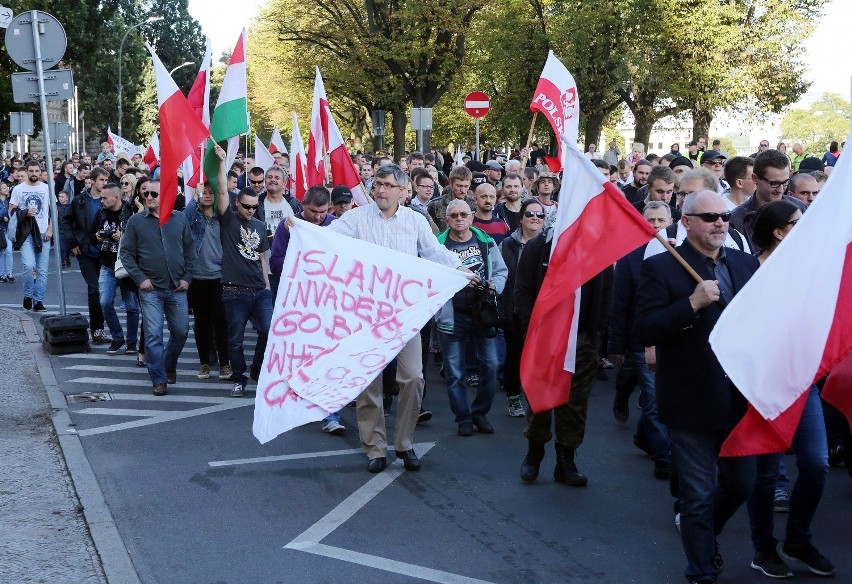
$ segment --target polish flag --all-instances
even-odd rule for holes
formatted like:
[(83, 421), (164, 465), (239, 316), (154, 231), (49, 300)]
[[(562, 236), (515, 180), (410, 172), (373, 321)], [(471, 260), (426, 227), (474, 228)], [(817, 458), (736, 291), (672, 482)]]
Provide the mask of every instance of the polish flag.
[(265, 174), (272, 166), (276, 165), (274, 158), (266, 147), (256, 134), (254, 136), (255, 158), (255, 165), (263, 169)]
[(307, 160), (301, 135), (298, 123), (298, 118), (296, 112), (292, 112), (292, 124), (291, 145), (292, 153), (290, 159), (290, 169), (289, 188), (291, 193), (297, 200), (302, 201), (306, 192), (308, 187), (307, 180)]
[(160, 153), (160, 149), (159, 140), (157, 132), (154, 132), (147, 148), (143, 156), (143, 160), (148, 166), (152, 173), (159, 163)]
[(283, 154), (288, 154), (288, 151), (283, 141), (280, 133), (277, 127), (274, 127), (272, 135), (270, 145), (268, 150), (272, 155), (276, 152), (280, 152)]
[(332, 181), (335, 186), (344, 185), (350, 189), (356, 206), (362, 206), (370, 203), (356, 167), (350, 155), (340, 131), (329, 110), (327, 116), (329, 124), (329, 153)]
[[(576, 144), (578, 139), (580, 110), (578, 92), (575, 80), (571, 74), (558, 58), (550, 51), (537, 86), (529, 109), (542, 113), (548, 119), (556, 136), (565, 137), (569, 143)], [(565, 156), (563, 152), (559, 158), (551, 157), (545, 157), (545, 161), (549, 168), (554, 172), (561, 170), (561, 161)], [(563, 142), (562, 149), (566, 148)]]
[(307, 165), (308, 173), (307, 178), (309, 186), (324, 185), (326, 176), (325, 161), (325, 156), (329, 149), (329, 112), (328, 103), (323, 81), (318, 67), (316, 67), (313, 99), (311, 115), (311, 123), (307, 155)]
[(163, 136), (161, 141), (160, 204), (160, 225), (164, 225), (170, 218), (178, 192), (177, 172), (182, 163), (203, 140), (209, 136), (209, 132), (192, 108), (171, 77), (151, 46), (145, 44), (152, 57), (156, 82), (159, 113), (159, 124)]
[[(726, 373), (750, 403), (747, 413), (722, 446), (722, 456), (737, 456), (785, 451), (791, 443), (810, 387), (852, 354), (852, 196), (852, 156), (839, 159), (830, 178), (812, 205), (757, 272), (724, 310), (709, 338), (712, 348)], [(831, 383), (821, 396), (852, 420), (852, 387)]]
[(609, 182), (578, 148), (574, 137), (563, 136), (562, 164), (566, 171), (560, 191), (560, 202), (555, 223), (549, 266), (533, 310), (521, 361), (521, 380), (531, 407), (537, 413), (565, 404), (569, 399), (571, 379), (575, 366), (576, 348), (581, 286), (619, 259), (655, 236), (655, 231), (625, 198), (619, 189)]
[(458, 146), (457, 147), (457, 151), (455, 156), (454, 161), (455, 166), (464, 166), (463, 155), (462, 150), (460, 145)]
[[(210, 111), (209, 107), (210, 95), (211, 63), (211, 45), (209, 37), (206, 43), (205, 55), (196, 78), (189, 92), (187, 98), (194, 111), (206, 128), (210, 128)], [(199, 144), (192, 153), (186, 166), (187, 170), (184, 175), (185, 186), (195, 188), (203, 178), (202, 164), (203, 158), (203, 144)]]

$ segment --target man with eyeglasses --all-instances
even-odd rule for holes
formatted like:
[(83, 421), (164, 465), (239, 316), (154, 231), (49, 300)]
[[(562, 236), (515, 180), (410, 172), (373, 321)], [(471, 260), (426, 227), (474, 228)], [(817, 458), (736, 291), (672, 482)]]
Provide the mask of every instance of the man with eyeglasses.
[(248, 173), (248, 183), (246, 186), (251, 188), (255, 193), (258, 196), (265, 191), (265, 183), (266, 183), (263, 169), (260, 167), (252, 167)]
[(749, 157), (754, 159), (760, 154), (766, 151), (769, 147), (769, 142), (765, 140), (761, 140), (759, 144), (758, 151), (750, 155)]
[[(327, 229), (454, 268), (461, 267), (458, 256), (439, 244), (427, 223), (416, 211), (400, 205), (403, 192), (410, 178), (398, 165), (388, 164), (376, 170), (372, 192), (375, 204), (360, 206), (349, 211), (329, 225)], [(400, 388), (396, 417), (394, 445), (397, 457), (402, 459), (407, 470), (418, 471), (421, 464), (413, 448), (413, 436), (421, 406), (424, 384), (420, 335), (415, 335), (397, 355), (397, 378)], [(361, 444), (369, 460), (367, 470), (373, 473), (381, 472), (387, 465), (387, 453), (383, 398), (382, 375), (378, 375), (357, 398), (357, 419)]]
[(754, 194), (732, 212), (731, 226), (744, 235), (752, 252), (761, 251), (754, 244), (751, 238), (754, 223), (758, 210), (768, 202), (784, 198), (794, 203), (804, 213), (808, 206), (798, 199), (784, 194), (790, 182), (790, 165), (788, 157), (780, 151), (768, 148), (754, 159), (753, 178), (756, 187)]
[(755, 482), (755, 457), (723, 458), (718, 457), (721, 444), (746, 411), (746, 400), (725, 374), (709, 344), (709, 335), (725, 307), (759, 267), (757, 259), (749, 254), (724, 247), (730, 215), (716, 190), (702, 190), (685, 197), (681, 222), (687, 232), (687, 239), (676, 249), (703, 280), (697, 285), (690, 274), (669, 253), (659, 254), (643, 261), (636, 303), (635, 334), (642, 346), (656, 346), (656, 395), (660, 421), (669, 429), (675, 470), (679, 483), (681, 537), (688, 564), (685, 574), (689, 582), (713, 584), (724, 564), (716, 540), (726, 522), (746, 499)]
[[(189, 318), (188, 292), (197, 258), (196, 250), (188, 220), (182, 212), (174, 211), (165, 224), (160, 227), (160, 180), (151, 180), (146, 183), (145, 210), (132, 216), (128, 221), (119, 253), (122, 263), (138, 288), (144, 326), (146, 363), (155, 396), (167, 395), (168, 384), (177, 383), (177, 362), (188, 336)], [(164, 348), (163, 337), (164, 319), (169, 331), (169, 339)]]
[[(261, 168), (259, 174), (255, 172), (256, 167), (248, 174), (253, 186), (241, 190), (237, 197), (235, 211), (229, 205), (230, 197), (227, 191), (221, 188), (218, 194), (218, 210), (220, 218), (220, 238), (222, 246), (222, 263), (221, 278), (228, 331), (228, 350), (233, 382), (231, 397), (243, 397), (248, 379), (246, 375), (246, 364), (243, 346), (246, 324), (250, 321), (258, 334), (250, 373), (253, 380), (258, 378), (263, 360), (272, 314), (272, 297), (270, 288), (267, 252), (270, 247), (267, 224), (254, 217), (260, 206), (259, 193), (254, 183), (257, 178), (263, 183), (265, 177)], [(216, 153), (222, 158), (225, 152), (217, 147)]]
[[(508, 275), (508, 270), (494, 240), (484, 230), (472, 226), (473, 217), (465, 201), (453, 200), (447, 205), (447, 219), (450, 227), (438, 236), (438, 241), (457, 256), (462, 265), (474, 274), (468, 286), (459, 291), (441, 309), (436, 316), (437, 327), (442, 350), (446, 387), (457, 427), (457, 434), (464, 437), (474, 435), (474, 430), (483, 434), (491, 434), (495, 431), (485, 415), (490, 411), (496, 391), (500, 364), (496, 329), (481, 325), (477, 314), (482, 296), (492, 291), (501, 294)], [(473, 404), (468, 401), (465, 377), (466, 355), (475, 355), (478, 362), (478, 383)], [(496, 198), (494, 187), (486, 183), (477, 187), (477, 201), (483, 194)]]
[(713, 172), (716, 177), (719, 181), (719, 193), (721, 194), (728, 188), (728, 184), (723, 181), (724, 167), (727, 157), (719, 151), (713, 150), (707, 150), (703, 155), (701, 159), (701, 167)]
[(820, 188), (815, 178), (810, 173), (796, 173), (791, 180), (789, 190), (789, 194), (802, 202), (807, 206), (811, 205), (820, 191)]

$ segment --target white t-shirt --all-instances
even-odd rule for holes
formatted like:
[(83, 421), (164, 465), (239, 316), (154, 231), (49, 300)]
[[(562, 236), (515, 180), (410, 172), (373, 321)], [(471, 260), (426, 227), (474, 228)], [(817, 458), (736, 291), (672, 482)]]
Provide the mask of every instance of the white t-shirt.
[(295, 215), (288, 202), (283, 197), (280, 201), (274, 202), (267, 198), (264, 201), (264, 213), (268, 231), (270, 234), (274, 234), (280, 222), (290, 216)]
[(30, 185), (27, 183), (21, 183), (13, 188), (10, 198), (10, 204), (15, 206), (20, 209), (25, 210), (32, 208), (36, 209), (35, 219), (40, 230), (43, 236), (47, 229), (50, 215), (49, 200), (49, 192), (47, 184), (39, 181), (36, 185)]

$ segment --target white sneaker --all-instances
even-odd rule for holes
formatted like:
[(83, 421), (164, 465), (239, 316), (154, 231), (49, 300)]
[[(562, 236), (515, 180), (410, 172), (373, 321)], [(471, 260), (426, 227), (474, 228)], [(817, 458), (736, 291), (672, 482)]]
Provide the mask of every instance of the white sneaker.
[(342, 435), (345, 431), (345, 426), (334, 420), (332, 420), (323, 425), (322, 428), (323, 432), (328, 433), (334, 435)]

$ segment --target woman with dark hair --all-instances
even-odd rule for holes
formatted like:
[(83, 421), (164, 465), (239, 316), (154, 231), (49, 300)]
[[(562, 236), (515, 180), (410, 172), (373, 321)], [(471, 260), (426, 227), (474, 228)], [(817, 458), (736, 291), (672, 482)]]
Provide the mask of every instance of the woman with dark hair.
[(840, 153), (839, 150), (839, 146), (837, 141), (832, 141), (829, 146), (829, 150), (824, 155), (822, 158), (823, 163), (827, 166), (835, 166)]
[(508, 276), (503, 292), (497, 300), (504, 322), (504, 331), (506, 346), (506, 356), (503, 372), (503, 383), (507, 396), (508, 414), (513, 417), (524, 417), (526, 413), (521, 401), (520, 362), (523, 345), (522, 331), (514, 317), (514, 304), (513, 300), (514, 286), (518, 263), (526, 243), (540, 233), (544, 227), (545, 213), (543, 206), (535, 199), (527, 199), (520, 206), (520, 227), (501, 242), (500, 249), (508, 270)]
[[(757, 475), (753, 492), (748, 501), (748, 508), (755, 555), (750, 567), (771, 577), (780, 578), (792, 577), (793, 573), (781, 558), (803, 564), (813, 573), (826, 576), (834, 574), (834, 566), (811, 543), (811, 524), (823, 493), (828, 467), (828, 446), (823, 411), (818, 387), (814, 384), (806, 393), (805, 404), (792, 443), (799, 474), (788, 496), (784, 453), (766, 454), (757, 456)], [(802, 217), (801, 211), (792, 203), (783, 199), (767, 203), (758, 211), (753, 228), (753, 241), (760, 250), (757, 255), (762, 265)], [(774, 537), (774, 515), (775, 510), (789, 510), (785, 539), (779, 556), (776, 550), (777, 541)]]
[(752, 240), (759, 251), (756, 255), (761, 263), (765, 261), (801, 217), (801, 212), (796, 205), (789, 201), (783, 199), (765, 204), (759, 211), (754, 221)]

